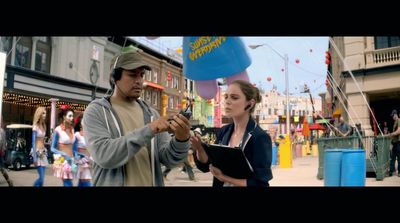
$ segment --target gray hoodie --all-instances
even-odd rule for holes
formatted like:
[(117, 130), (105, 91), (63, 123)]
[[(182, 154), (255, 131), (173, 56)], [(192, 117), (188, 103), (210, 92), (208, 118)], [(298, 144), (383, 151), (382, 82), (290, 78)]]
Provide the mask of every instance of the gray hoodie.
[[(160, 117), (157, 111), (150, 107), (144, 102), (138, 99), (137, 101), (143, 109), (144, 119), (145, 126), (130, 132), (125, 133), (121, 128), (121, 121), (111, 106), (109, 97), (92, 101), (84, 112), (83, 123), (83, 127), (86, 143), (87, 141), (89, 151), (94, 160), (93, 169), (93, 186), (125, 186), (126, 165), (131, 157), (135, 156), (142, 146), (146, 145), (147, 148), (151, 148), (151, 161), (153, 184), (155, 186), (164, 186), (163, 177), (160, 163), (164, 164), (167, 168), (172, 168), (184, 160), (190, 147), (190, 142), (177, 142), (174, 136), (173, 139), (168, 132), (164, 132), (154, 135), (149, 125), (147, 125), (151, 120), (152, 115), (154, 120)], [(154, 136), (154, 144), (150, 142)]]

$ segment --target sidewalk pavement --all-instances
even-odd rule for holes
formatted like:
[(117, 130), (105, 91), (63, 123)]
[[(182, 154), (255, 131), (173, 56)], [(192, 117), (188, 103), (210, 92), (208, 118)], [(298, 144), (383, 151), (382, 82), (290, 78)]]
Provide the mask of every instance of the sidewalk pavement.
[[(279, 187), (283, 186), (294, 187), (324, 187), (324, 180), (317, 179), (318, 165), (318, 157), (307, 156), (305, 157), (297, 158), (293, 159), (293, 168), (281, 168), (278, 166), (272, 166), (273, 178), (269, 183), (271, 187)], [(196, 179), (198, 181), (190, 181), (186, 173), (181, 173), (179, 168), (175, 168), (169, 174), (166, 183), (165, 181), (166, 186), (212, 186), (212, 177), (211, 173), (203, 173), (194, 168)], [(385, 177), (383, 181), (378, 181), (373, 177), (366, 177), (366, 186), (400, 186), (400, 178), (396, 175), (391, 177)]]
[[(273, 178), (270, 182), (270, 186), (273, 187), (287, 186), (292, 187), (304, 186), (311, 187), (322, 187), (325, 181), (317, 179), (318, 163), (318, 158), (316, 157), (307, 156), (307, 157), (293, 159), (293, 168), (281, 168), (278, 166), (272, 166)], [(203, 173), (196, 168), (194, 169), (196, 181), (190, 181), (187, 174), (180, 172), (181, 168), (177, 167), (170, 172), (165, 182), (166, 186), (178, 186), (176, 187), (185, 186), (210, 187), (212, 184), (212, 177), (211, 173)], [(27, 170), (16, 171), (10, 170), (8, 173), (10, 177), (13, 181), (15, 186), (32, 186), (38, 175), (36, 169), (31, 169)], [(400, 177), (395, 175), (391, 177), (385, 177), (383, 181), (378, 181), (373, 177), (366, 177), (366, 186), (400, 186)], [(62, 181), (53, 176), (52, 167), (47, 167), (44, 186), (62, 186)], [(6, 187), (8, 186), (3, 176), (0, 174), (0, 187)], [(73, 185), (77, 185), (75, 181)]]

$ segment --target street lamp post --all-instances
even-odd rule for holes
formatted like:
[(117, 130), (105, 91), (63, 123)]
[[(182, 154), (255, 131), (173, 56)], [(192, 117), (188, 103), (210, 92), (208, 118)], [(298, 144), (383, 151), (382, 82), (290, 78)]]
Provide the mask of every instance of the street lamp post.
[(288, 56), (286, 53), (284, 58), (285, 64), (285, 76), (286, 100), (286, 132), (289, 136), (290, 128), (290, 119), (289, 102), (289, 88), (288, 71)]
[(286, 54), (283, 56), (278, 52), (270, 46), (268, 44), (264, 43), (265, 44), (249, 45), (249, 48), (253, 49), (253, 50), (257, 48), (265, 45), (267, 46), (273, 51), (282, 59), (284, 60), (285, 64), (285, 82), (286, 100), (286, 133), (289, 134), (290, 130), (290, 120), (289, 101), (289, 89), (288, 70), (288, 55)]

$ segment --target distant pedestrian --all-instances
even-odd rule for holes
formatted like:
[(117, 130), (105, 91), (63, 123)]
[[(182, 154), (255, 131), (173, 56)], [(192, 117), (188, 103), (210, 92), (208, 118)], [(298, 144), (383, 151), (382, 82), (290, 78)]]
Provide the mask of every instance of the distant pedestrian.
[(400, 120), (398, 116), (397, 110), (393, 110), (391, 114), (392, 117), (394, 121), (393, 130), (394, 131), (387, 136), (391, 137), (391, 142), (393, 146), (392, 149), (391, 154), (390, 167), (389, 176), (392, 176), (395, 171), (395, 167), (396, 157), (397, 159), (397, 164), (398, 164), (397, 168), (398, 172), (398, 176), (400, 177), (399, 162), (400, 164)]
[(77, 175), (78, 181), (78, 187), (88, 187), (92, 186), (91, 182), (92, 176), (90, 167), (92, 162), (92, 158), (88, 152), (86, 143), (83, 131), (82, 121), (83, 119), (83, 113), (80, 113), (74, 120), (75, 127), (74, 125), (75, 136), (78, 141), (78, 153), (77, 157), (79, 157), (77, 161), (78, 167)]
[[(194, 148), (191, 147), (188, 152), (188, 156), (187, 157), (184, 161), (184, 165), (182, 169), (182, 171), (186, 172), (188, 174), (189, 180), (194, 181), (195, 181), (195, 175), (193, 170), (193, 166), (191, 161), (193, 160), (194, 163), (194, 157), (195, 155)], [(200, 128), (196, 128), (195, 130), (191, 131), (191, 136), (193, 137), (197, 136), (200, 137), (202, 136), (202, 132)]]
[(44, 140), (46, 136), (46, 121), (47, 113), (45, 107), (38, 107), (35, 112), (33, 119), (32, 134), (32, 150), (33, 162), (37, 170), (38, 174), (38, 178), (34, 182), (33, 186), (38, 187), (42, 187), (44, 183), (46, 166), (48, 165), (47, 150), (45, 146)]
[(66, 105), (62, 105), (61, 110), (59, 114), (59, 118), (61, 122), (54, 130), (52, 142), (51, 146), (51, 150), (55, 159), (53, 164), (54, 174), (57, 178), (61, 179), (65, 187), (73, 187), (73, 179), (77, 169), (74, 159), (78, 160), (77, 159), (77, 154), (78, 142), (74, 134), (73, 125), (74, 114), (73, 109)]
[(343, 117), (340, 117), (339, 119), (339, 123), (336, 128), (337, 128), (337, 136), (340, 137), (347, 137), (349, 134), (350, 136), (351, 130), (350, 126), (346, 123)]
[(384, 122), (383, 127), (383, 134), (385, 135), (389, 134), (389, 129), (387, 123), (388, 122)]
[(13, 185), (13, 183), (11, 179), (9, 178), (6, 167), (4, 165), (4, 161), (6, 146), (6, 138), (5, 133), (1, 125), (0, 128), (0, 171), (6, 180), (9, 186), (12, 187)]

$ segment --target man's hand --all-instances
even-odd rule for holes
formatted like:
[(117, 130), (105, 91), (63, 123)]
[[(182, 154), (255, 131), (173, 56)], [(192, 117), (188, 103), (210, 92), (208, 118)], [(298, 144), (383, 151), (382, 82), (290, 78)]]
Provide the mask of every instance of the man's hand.
[(160, 133), (166, 131), (168, 131), (170, 125), (166, 117), (160, 117), (149, 124), (154, 134)]
[(191, 125), (187, 118), (180, 114), (176, 115), (175, 115), (169, 124), (170, 129), (174, 132), (175, 136), (176, 139), (180, 141), (185, 141), (189, 140), (190, 136), (190, 131)]

